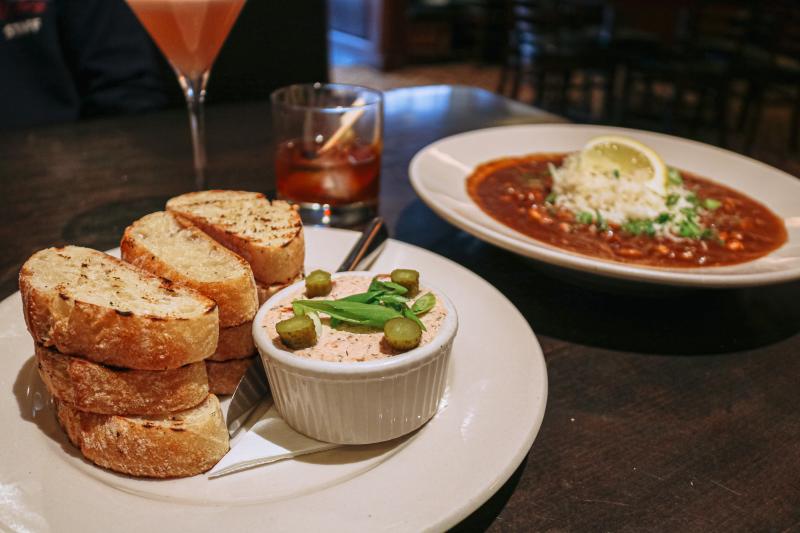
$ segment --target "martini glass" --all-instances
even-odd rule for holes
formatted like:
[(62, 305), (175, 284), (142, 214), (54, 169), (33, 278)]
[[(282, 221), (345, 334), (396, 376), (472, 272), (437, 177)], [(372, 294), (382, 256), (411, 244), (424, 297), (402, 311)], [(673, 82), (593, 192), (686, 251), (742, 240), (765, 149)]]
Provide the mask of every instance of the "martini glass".
[(174, 69), (184, 93), (188, 107), (193, 146), (196, 188), (200, 190), (206, 188), (206, 158), (204, 112), (204, 103), (206, 87), (212, 65), (238, 16), (246, 0), (127, 0), (128, 4)]

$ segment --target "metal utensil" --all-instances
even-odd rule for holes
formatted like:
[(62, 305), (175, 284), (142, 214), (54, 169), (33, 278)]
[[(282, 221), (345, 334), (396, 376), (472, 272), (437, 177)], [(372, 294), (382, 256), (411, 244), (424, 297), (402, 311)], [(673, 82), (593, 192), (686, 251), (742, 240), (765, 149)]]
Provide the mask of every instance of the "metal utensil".
[[(261, 357), (257, 356), (240, 381), (231, 399), (226, 419), (227, 427), (232, 439), (243, 426), (252, 411), (269, 392), (265, 369)], [(382, 218), (376, 216), (367, 225), (360, 237), (337, 270), (338, 272), (368, 269), (380, 253), (388, 237), (388, 231)]]

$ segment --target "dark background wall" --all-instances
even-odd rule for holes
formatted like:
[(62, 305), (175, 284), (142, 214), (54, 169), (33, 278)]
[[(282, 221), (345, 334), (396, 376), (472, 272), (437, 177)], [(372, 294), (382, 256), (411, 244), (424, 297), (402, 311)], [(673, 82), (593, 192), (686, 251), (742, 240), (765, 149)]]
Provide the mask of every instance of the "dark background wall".
[[(249, 0), (244, 7), (213, 67), (208, 88), (207, 99), (209, 103), (244, 100), (265, 99), (276, 88), (293, 83), (328, 81), (327, 12), (325, 0), (309, 0), (293, 1)], [(165, 62), (164, 71), (165, 82), (170, 88), (170, 102), (174, 105), (184, 105), (184, 100), (174, 74)]]

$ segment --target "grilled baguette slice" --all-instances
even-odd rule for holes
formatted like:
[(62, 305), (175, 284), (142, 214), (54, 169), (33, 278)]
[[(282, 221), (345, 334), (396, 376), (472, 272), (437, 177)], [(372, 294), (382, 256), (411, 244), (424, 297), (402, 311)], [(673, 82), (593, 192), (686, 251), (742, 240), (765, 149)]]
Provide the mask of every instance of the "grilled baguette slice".
[(218, 309), (214, 302), (190, 288), (179, 286), (98, 251), (74, 246), (51, 248), (36, 252), (22, 267), (19, 278), (24, 314), (28, 328), (35, 341), (65, 354), (77, 354), (93, 361), (118, 367), (151, 370), (175, 368), (204, 359), (215, 351), (219, 332)]
[(242, 258), (221, 245), (194, 226), (185, 227), (178, 223), (174, 215), (168, 212), (156, 212), (139, 219), (125, 230), (120, 246), (123, 259), (154, 274), (191, 287), (218, 304), (220, 326), (224, 328), (241, 324), (252, 319), (257, 311), (258, 303), (255, 281), (249, 264)]
[(241, 256), (250, 263), (256, 280), (264, 284), (285, 283), (297, 276), (302, 270), (305, 252), (303, 228), (298, 212), (286, 202), (278, 201), (269, 202), (263, 194), (253, 192), (212, 190), (189, 193), (171, 199), (166, 203), (167, 210), (177, 214), (183, 222), (194, 224), (220, 243)]
[(139, 477), (167, 478), (191, 476), (207, 471), (223, 457), (229, 448), (228, 432), (216, 396), (210, 394), (202, 403), (194, 408), (162, 416), (134, 417), (98, 414), (81, 411), (65, 403), (56, 401), (57, 417), (71, 441), (87, 459), (102, 467)]
[(192, 408), (205, 400), (209, 392), (206, 370), (203, 362), (191, 363), (180, 368), (159, 371), (127, 370), (104, 366), (81, 358), (61, 354), (52, 349), (37, 345), (35, 350), (39, 374), (50, 392), (55, 398), (80, 410), (103, 414), (138, 415), (160, 415)]
[(209, 390), (214, 394), (226, 395), (233, 394), (240, 380), (254, 360), (258, 355), (244, 359), (238, 359), (221, 362), (206, 360), (205, 364), (208, 376)]
[(252, 333), (252, 321), (237, 326), (220, 329), (219, 341), (215, 353), (210, 356), (207, 360), (216, 361), (223, 361), (246, 358), (252, 356), (255, 352), (255, 346)]

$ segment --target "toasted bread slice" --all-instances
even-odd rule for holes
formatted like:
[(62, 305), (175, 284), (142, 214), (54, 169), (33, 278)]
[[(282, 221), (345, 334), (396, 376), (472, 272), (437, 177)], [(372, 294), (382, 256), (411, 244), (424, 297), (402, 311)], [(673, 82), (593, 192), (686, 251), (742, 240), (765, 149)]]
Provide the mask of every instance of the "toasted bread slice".
[(189, 409), (203, 402), (208, 395), (208, 381), (204, 362), (191, 363), (180, 368), (157, 371), (119, 369), (102, 365), (77, 357), (61, 354), (52, 349), (37, 345), (35, 350), (39, 374), (52, 395), (59, 400), (80, 410), (103, 414), (138, 415), (159, 415)]
[(217, 361), (223, 361), (246, 358), (252, 356), (256, 351), (252, 333), (252, 321), (237, 326), (226, 328), (221, 328), (217, 350), (206, 360)]
[(215, 351), (219, 332), (218, 309), (214, 302), (192, 289), (174, 284), (96, 250), (72, 246), (50, 248), (35, 253), (22, 267), (19, 277), (25, 319), (29, 330), (36, 342), (70, 355), (77, 354), (93, 361), (118, 367), (151, 370), (175, 368), (204, 359)]
[(302, 271), (305, 252), (303, 228), (298, 212), (286, 202), (267, 200), (263, 194), (253, 192), (212, 190), (185, 194), (171, 199), (166, 203), (167, 210), (176, 213), (184, 221), (195, 225), (223, 245), (240, 255), (250, 263), (256, 280), (264, 284), (286, 283)]
[(267, 285), (257, 282), (257, 287), (259, 306), (261, 305), (272, 296), (282, 289), (298, 281), (302, 280), (304, 276), (301, 271), (296, 277), (284, 283), (279, 283)]
[(56, 401), (58, 419), (71, 441), (87, 459), (102, 467), (134, 476), (160, 478), (167, 478), (191, 476), (207, 471), (223, 457), (229, 448), (229, 437), (216, 395), (209, 395), (204, 402), (194, 408), (163, 416), (135, 417), (96, 414), (81, 411), (65, 403)]
[(240, 380), (254, 360), (258, 355), (244, 359), (236, 359), (222, 362), (206, 360), (206, 366), (209, 384), (209, 389), (213, 394), (226, 395), (233, 394)]
[(120, 245), (123, 260), (127, 261), (154, 274), (191, 287), (216, 302), (218, 306), (220, 326), (224, 328), (241, 324), (252, 319), (259, 308), (254, 277), (249, 264), (242, 258), (221, 245), (194, 226), (185, 227), (178, 222), (173, 214), (168, 212), (156, 212), (139, 219), (126, 229)]

